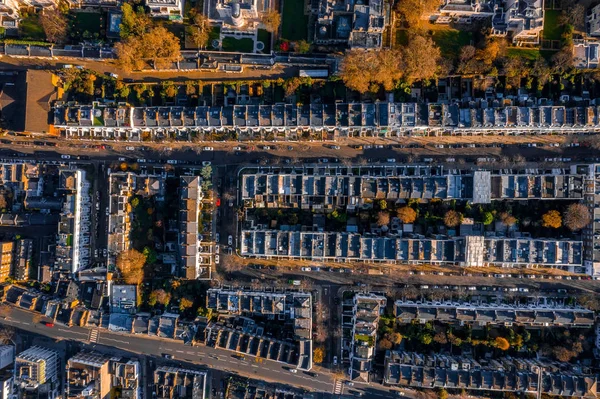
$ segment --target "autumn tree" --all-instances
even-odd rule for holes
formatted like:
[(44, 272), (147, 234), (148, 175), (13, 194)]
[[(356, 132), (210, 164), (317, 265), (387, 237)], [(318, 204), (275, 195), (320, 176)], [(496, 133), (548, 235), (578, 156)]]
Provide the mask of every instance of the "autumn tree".
[(447, 390), (443, 388), (439, 388), (437, 392), (438, 398), (439, 399), (448, 399), (448, 395), (449, 397)]
[(196, 14), (193, 19), (193, 25), (189, 27), (190, 40), (192, 41), (197, 48), (202, 48), (208, 45), (210, 29), (207, 18), (202, 14)]
[(410, 84), (415, 81), (426, 80), (434, 78), (436, 74), (438, 62), (441, 56), (440, 49), (436, 46), (431, 38), (415, 34), (409, 37), (408, 45), (403, 48), (403, 53), (404, 79)]
[(496, 337), (494, 343), (495, 341), (495, 346), (499, 349), (505, 351), (509, 349), (510, 347), (508, 340), (502, 337)]
[(183, 312), (188, 309), (190, 309), (193, 305), (193, 301), (190, 299), (186, 297), (184, 297), (180, 299), (179, 309), (182, 313)]
[(323, 347), (319, 346), (320, 347), (316, 347), (313, 351), (313, 362), (318, 364), (323, 363), (324, 359), (324, 351)]
[(440, 0), (399, 0), (396, 7), (401, 20), (406, 26), (415, 27), (419, 25), (422, 17), (436, 10), (441, 4)]
[(380, 350), (388, 350), (392, 348), (393, 344), (387, 336), (386, 336), (382, 338), (381, 338), (378, 343), (378, 346)]
[(552, 76), (552, 71), (543, 57), (538, 57), (535, 61), (532, 68), (532, 75), (535, 76), (537, 83), (537, 90), (542, 90), (545, 85), (549, 82)]
[(131, 250), (124, 251), (119, 254), (117, 258), (117, 267), (120, 272), (122, 277), (127, 284), (140, 285), (144, 278), (144, 272), (143, 268), (147, 258), (141, 253), (134, 249), (129, 249)]
[(444, 223), (446, 226), (451, 228), (459, 226), (462, 221), (463, 217), (461, 213), (454, 210), (448, 210), (444, 216)]
[(573, 59), (573, 54), (571, 49), (567, 47), (562, 49), (558, 52), (552, 56), (551, 61), (554, 72), (563, 74), (567, 70), (573, 67), (574, 60)]
[(168, 305), (171, 299), (171, 295), (164, 290), (162, 289), (156, 289), (151, 292), (149, 296), (148, 303), (150, 306), (154, 306), (158, 303), (164, 306)]
[(570, 204), (563, 215), (563, 221), (565, 226), (572, 231), (576, 231), (582, 229), (590, 223), (591, 219), (590, 213), (588, 209), (584, 204), (578, 203)]
[(6, 325), (3, 325), (0, 329), (0, 343), (8, 344), (12, 342), (16, 332), (14, 328), (10, 326)]
[(400, 333), (396, 332), (394, 332), (393, 334), (392, 332), (390, 339), (393, 344), (398, 345), (400, 344), (403, 338), (403, 337)]
[(181, 58), (179, 39), (172, 33), (162, 26), (152, 28), (138, 36), (130, 35), (125, 40), (120, 42), (115, 45), (115, 50), (117, 54), (119, 65), (124, 69), (129, 71), (134, 70), (139, 70), (151, 66), (156, 69), (166, 69)]
[(441, 345), (444, 345), (448, 343), (448, 340), (445, 332), (441, 331), (437, 333), (436, 333), (433, 338), (433, 341)]
[(340, 67), (340, 75), (346, 86), (361, 93), (372, 92), (378, 91), (382, 85), (385, 90), (392, 90), (395, 86), (396, 82), (402, 77), (402, 56), (400, 51), (392, 49), (382, 49), (376, 52), (372, 51), (351, 50), (347, 52), (341, 62)]
[(68, 23), (65, 15), (56, 8), (46, 8), (39, 14), (39, 22), (43, 30), (48, 41), (54, 43), (62, 43), (66, 41), (67, 35)]
[(378, 211), (377, 221), (377, 225), (381, 227), (382, 226), (388, 225), (390, 222), (390, 216), (388, 212), (384, 211), (380, 211), (379, 213)]
[(6, 209), (8, 205), (5, 194), (4, 193), (0, 193), (0, 210), (2, 210)]
[(397, 214), (398, 218), (405, 224), (414, 223), (417, 217), (417, 213), (416, 212), (413, 208), (406, 206), (405, 206), (398, 209)]
[(562, 225), (562, 218), (560, 214), (557, 210), (552, 210), (545, 213), (542, 217), (542, 226), (544, 227), (557, 229), (561, 227)]
[(294, 48), (297, 53), (309, 53), (311, 50), (311, 45), (305, 40), (301, 40), (294, 43)]
[(504, 212), (500, 213), (499, 218), (500, 222), (506, 226), (509, 227), (513, 226), (517, 221), (517, 219), (513, 216), (507, 212)]
[(281, 17), (280, 13), (275, 10), (271, 10), (263, 13), (261, 20), (262, 24), (264, 25), (266, 30), (272, 33), (277, 32), (279, 28), (281, 21)]

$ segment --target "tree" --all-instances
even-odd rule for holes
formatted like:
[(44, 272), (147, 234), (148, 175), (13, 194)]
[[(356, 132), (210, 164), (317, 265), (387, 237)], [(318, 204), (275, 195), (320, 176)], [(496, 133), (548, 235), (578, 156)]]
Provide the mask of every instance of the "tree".
[(494, 343), (495, 341), (495, 346), (499, 349), (505, 351), (509, 349), (510, 347), (508, 340), (502, 337), (496, 337)]
[(323, 363), (324, 359), (324, 351), (323, 347), (319, 347), (321, 346), (317, 347), (313, 350), (313, 362), (318, 364)]
[(126, 70), (139, 70), (151, 66), (156, 69), (164, 69), (169, 67), (181, 58), (179, 39), (172, 33), (162, 26), (157, 26), (138, 36), (128, 36), (125, 40), (120, 42), (115, 45), (115, 50), (117, 54), (119, 65)]
[(121, 81), (117, 81), (115, 85), (115, 94), (119, 97), (123, 99), (127, 99), (128, 98), (130, 94), (130, 90), (129, 86), (125, 84)]
[(413, 35), (409, 38), (408, 45), (403, 48), (404, 78), (409, 85), (415, 81), (428, 80), (434, 78), (436, 74), (438, 61), (441, 56), (440, 49), (436, 46), (431, 38), (420, 35)]
[(54, 43), (62, 43), (66, 41), (67, 35), (68, 23), (65, 15), (56, 8), (45, 8), (41, 13), (39, 17), (39, 22), (43, 30), (48, 41)]
[(393, 344), (398, 345), (400, 344), (403, 338), (403, 337), (400, 333), (396, 332), (393, 332), (390, 339), (391, 340)]
[(573, 67), (573, 54), (570, 48), (564, 48), (560, 50), (560, 51), (553, 55), (551, 59), (553, 68), (556, 73), (562, 73), (569, 69)]
[(265, 27), (266, 30), (272, 33), (274, 33), (278, 31), (281, 21), (281, 17), (280, 13), (275, 10), (271, 10), (266, 12), (262, 15), (261, 21)]
[(163, 99), (171, 98), (171, 99), (175, 97), (177, 94), (177, 88), (173, 83), (173, 82), (166, 81), (161, 84), (161, 90), (160, 94)]
[(433, 339), (432, 335), (428, 333), (425, 333), (419, 336), (419, 338), (420, 342), (425, 345), (430, 345), (433, 340)]
[(201, 170), (201, 175), (204, 180), (210, 180), (212, 177), (212, 167), (209, 165), (205, 165)]
[(6, 197), (4, 193), (1, 193), (0, 196), (0, 210), (6, 209), (8, 205), (7, 202)]
[(391, 341), (386, 337), (384, 337), (379, 340), (378, 345), (379, 349), (383, 350), (387, 350), (391, 349), (393, 345)]
[(193, 301), (186, 297), (182, 297), (180, 301), (179, 308), (180, 311), (183, 312), (188, 309), (190, 309), (193, 305)]
[(389, 213), (384, 211), (380, 211), (378, 214), (377, 221), (377, 225), (381, 227), (381, 226), (385, 226), (389, 224), (390, 222), (390, 217)]
[(438, 398), (441, 399), (448, 399), (448, 392), (443, 388), (439, 388), (437, 394), (438, 392)]
[(576, 354), (570, 350), (564, 347), (560, 346), (555, 346), (552, 350), (552, 354), (554, 355), (556, 359), (562, 362), (569, 362), (574, 357), (576, 357)]
[(563, 215), (563, 221), (565, 226), (572, 231), (576, 231), (582, 229), (590, 223), (591, 219), (590, 213), (588, 209), (584, 204), (578, 203), (570, 204)]
[(403, 208), (398, 209), (397, 215), (400, 220), (405, 224), (414, 223), (417, 217), (417, 213), (416, 212), (413, 208), (407, 206), (401, 207)]
[(380, 199), (378, 202), (379, 209), (384, 210), (386, 210), (388, 206), (387, 203), (388, 202), (384, 199)]
[(557, 210), (552, 210), (545, 213), (542, 217), (542, 226), (544, 227), (557, 229), (561, 227), (562, 225), (562, 218), (560, 214)]
[(143, 7), (138, 7), (137, 11), (134, 10), (131, 4), (124, 2), (121, 8), (122, 14), (120, 29), (120, 36), (122, 39), (126, 39), (130, 36), (140, 36), (146, 32), (151, 25), (151, 21), (144, 11)]
[(445, 332), (441, 331), (441, 332), (436, 333), (434, 337), (433, 336), (433, 341), (441, 345), (447, 344), (448, 340)]
[(459, 226), (462, 221), (463, 217), (463, 215), (459, 212), (452, 210), (448, 210), (444, 216), (444, 223), (447, 227), (451, 227), (450, 228)]
[(499, 216), (499, 221), (500, 219), (501, 223), (508, 227), (510, 227), (514, 225), (517, 221), (515, 217), (511, 215), (507, 212), (502, 212)]
[(295, 51), (298, 53), (309, 53), (311, 50), (311, 45), (305, 40), (301, 40), (294, 43)]
[(392, 90), (395, 86), (396, 82), (402, 77), (402, 56), (399, 50), (386, 49), (382, 49), (377, 52), (369, 51), (355, 50), (347, 51), (340, 64), (340, 76), (344, 82), (348, 87), (361, 93), (365, 93), (369, 91), (374, 92), (378, 91), (382, 85), (385, 90)]
[(1, 327), (0, 328), (0, 343), (8, 344), (12, 343), (13, 339), (15, 335), (15, 330), (14, 328), (10, 326), (5, 325)]
[(117, 267), (121, 273), (122, 277), (127, 284), (140, 285), (144, 278), (144, 273), (143, 268), (147, 258), (141, 253), (134, 249), (129, 249), (131, 250), (124, 251), (119, 254), (117, 258)]
[(189, 27), (190, 39), (194, 44), (198, 48), (202, 48), (208, 45), (210, 29), (207, 18), (202, 14), (196, 14), (193, 20), (194, 24)]
[(420, 23), (421, 17), (436, 10), (440, 5), (440, 0), (399, 0), (397, 4), (397, 11), (399, 12), (401, 20), (406, 25), (412, 27), (418, 26)]
[(494, 218), (493, 214), (490, 212), (488, 211), (483, 214), (483, 218), (482, 223), (487, 226), (488, 225), (489, 225), (493, 222)]

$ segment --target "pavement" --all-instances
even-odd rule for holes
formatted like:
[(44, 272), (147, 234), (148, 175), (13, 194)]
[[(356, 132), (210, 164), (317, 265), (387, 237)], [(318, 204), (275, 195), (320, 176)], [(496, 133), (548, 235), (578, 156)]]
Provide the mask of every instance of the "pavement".
[[(263, 381), (284, 384), (314, 392), (326, 394), (322, 397), (340, 397), (335, 391), (337, 379), (325, 369), (318, 370), (316, 375), (310, 375), (299, 371), (295, 373), (290, 372), (288, 365), (264, 359), (259, 359), (246, 355), (245, 359), (241, 360), (234, 357), (234, 352), (203, 346), (187, 346), (179, 342), (136, 335), (113, 333), (103, 329), (90, 329), (76, 326), (68, 327), (57, 324), (53, 327), (47, 327), (43, 324), (34, 322), (33, 318), (34, 314), (27, 311), (11, 307), (6, 319), (0, 320), (0, 325), (8, 325), (24, 331), (60, 341), (66, 340), (89, 343), (89, 347), (99, 351), (118, 352), (122, 351), (156, 358), (157, 364), (166, 363), (177, 363), (193, 365), (197, 367), (214, 369), (249, 378), (259, 379)], [(351, 390), (364, 393), (363, 397), (370, 398), (393, 398), (397, 395), (387, 388), (377, 384), (356, 384)], [(173, 356), (173, 360), (168, 361), (162, 357), (165, 353)]]

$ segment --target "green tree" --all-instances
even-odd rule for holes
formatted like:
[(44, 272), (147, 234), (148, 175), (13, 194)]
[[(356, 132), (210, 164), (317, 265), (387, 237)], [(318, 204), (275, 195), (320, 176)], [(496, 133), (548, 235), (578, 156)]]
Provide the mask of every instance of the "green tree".
[(298, 53), (309, 53), (311, 50), (311, 45), (305, 40), (301, 40), (294, 43), (295, 47), (295, 51)]
[(488, 211), (483, 214), (483, 219), (482, 221), (485, 226), (489, 225), (493, 222), (494, 218), (493, 213)]
[(448, 399), (448, 392), (443, 388), (439, 388), (437, 392), (438, 396), (439, 399)]
[(213, 171), (212, 172), (212, 167), (209, 165), (205, 165), (201, 170), (201, 175), (204, 180), (211, 180)]
[(379, 208), (382, 210), (386, 210), (388, 206), (387, 201), (384, 199), (382, 199), (378, 201)]
[(138, 197), (134, 197), (131, 201), (131, 203), (132, 207), (136, 208), (138, 207), (140, 203), (140, 199)]
[(152, 264), (156, 263), (157, 259), (157, 255), (156, 251), (146, 246), (143, 250), (142, 254), (146, 257), (146, 261), (148, 264)]
[(151, 26), (151, 21), (144, 11), (143, 7), (138, 7), (135, 12), (131, 4), (124, 2), (121, 8), (122, 15), (120, 27), (120, 36), (122, 39), (126, 39), (131, 36), (140, 36), (145, 33), (147, 29)]

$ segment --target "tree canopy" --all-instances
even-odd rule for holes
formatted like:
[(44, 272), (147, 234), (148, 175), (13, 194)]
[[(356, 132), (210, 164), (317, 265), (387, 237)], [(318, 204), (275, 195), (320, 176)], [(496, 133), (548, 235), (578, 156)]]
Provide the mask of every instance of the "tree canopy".
[(144, 272), (143, 268), (146, 261), (146, 257), (138, 251), (134, 249), (129, 249), (131, 250), (121, 252), (117, 258), (117, 267), (120, 272), (123, 279), (127, 284), (140, 285), (144, 278)]
[(262, 15), (261, 21), (265, 27), (266, 30), (272, 33), (277, 32), (279, 28), (281, 21), (281, 17), (280, 13), (275, 10), (271, 10), (266, 12)]
[(402, 55), (399, 50), (389, 49), (382, 49), (377, 52), (372, 51), (352, 50), (347, 52), (340, 65), (340, 75), (345, 84), (352, 89), (362, 93), (378, 91), (381, 86), (386, 90), (392, 90), (395, 86), (396, 82), (402, 77)]
[(588, 209), (584, 204), (579, 203), (575, 203), (568, 206), (567, 210), (563, 213), (563, 221), (565, 226), (572, 231), (576, 231), (582, 229), (590, 223), (591, 219), (590, 213)]
[(66, 16), (57, 8), (46, 8), (39, 14), (39, 22), (45, 34), (48, 41), (54, 43), (64, 43), (67, 37), (68, 25)]
[(562, 218), (560, 214), (557, 210), (550, 210), (542, 216), (542, 226), (544, 227), (557, 229), (561, 227), (562, 225)]
[(403, 223), (414, 223), (417, 217), (417, 213), (416, 212), (413, 208), (406, 206), (399, 208), (397, 212), (398, 217), (402, 222)]
[(453, 210), (449, 210), (444, 216), (444, 224), (448, 227), (457, 227), (462, 222), (463, 216), (461, 213)]

